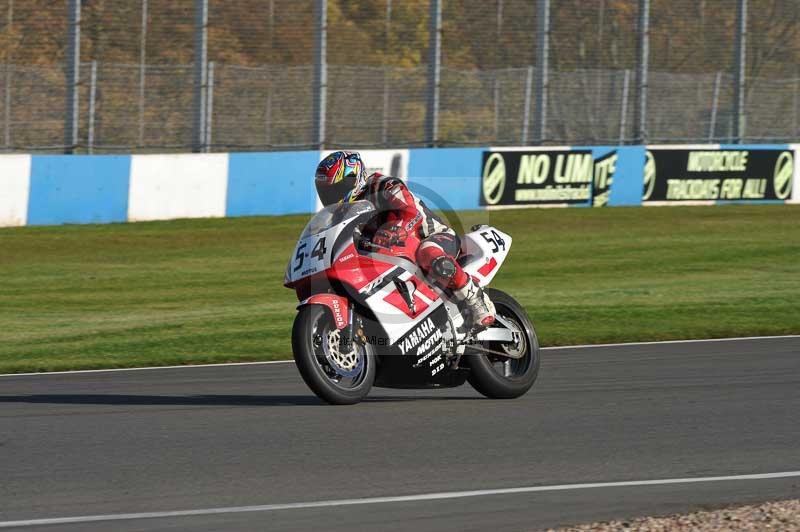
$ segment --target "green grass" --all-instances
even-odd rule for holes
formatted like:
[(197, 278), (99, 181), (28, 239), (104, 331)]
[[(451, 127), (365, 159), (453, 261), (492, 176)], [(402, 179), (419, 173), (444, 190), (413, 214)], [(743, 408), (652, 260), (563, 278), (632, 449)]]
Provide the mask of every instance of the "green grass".
[[(306, 216), (291, 216), (83, 226), (39, 227), (0, 229), (0, 372), (9, 372), (278, 359), (290, 357), (290, 331), (294, 313), (294, 293), (282, 287), (283, 270)], [(514, 236), (512, 251), (494, 285), (517, 296), (532, 315), (543, 345), (800, 333), (800, 206), (726, 206), (702, 207), (519, 210), (461, 214), (464, 225), (487, 220)]]

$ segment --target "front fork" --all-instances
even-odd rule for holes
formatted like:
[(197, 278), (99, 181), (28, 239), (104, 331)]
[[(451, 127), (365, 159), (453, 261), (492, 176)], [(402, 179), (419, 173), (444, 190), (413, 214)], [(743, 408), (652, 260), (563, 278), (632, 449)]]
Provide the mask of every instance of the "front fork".
[[(348, 321), (347, 325), (340, 334), (339, 339), (339, 344), (340, 352), (349, 352), (353, 346), (353, 343), (356, 338), (355, 333), (356, 327), (354, 311), (354, 306), (350, 303), (348, 310)], [(363, 338), (363, 330), (361, 336)], [(358, 331), (361, 331), (360, 326)]]

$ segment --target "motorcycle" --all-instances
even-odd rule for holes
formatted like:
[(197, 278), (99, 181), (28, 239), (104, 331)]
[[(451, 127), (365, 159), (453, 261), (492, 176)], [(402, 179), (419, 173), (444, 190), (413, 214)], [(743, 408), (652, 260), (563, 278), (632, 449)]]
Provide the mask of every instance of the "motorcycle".
[[(299, 302), (292, 332), (293, 355), (303, 380), (318, 397), (332, 404), (354, 404), (365, 398), (372, 387), (411, 388), (456, 387), (468, 382), (479, 392), (488, 398), (516, 398), (527, 392), (536, 380), (540, 363), (539, 345), (533, 324), (522, 306), (509, 295), (499, 290), (483, 288), (497, 309), (495, 324), (476, 331), (465, 321), (465, 311), (434, 284), (429, 284), (414, 259), (419, 240), (412, 235), (403, 243), (387, 247), (375, 245), (364, 233), (379, 213), (369, 200), (328, 206), (317, 213), (308, 223), (300, 236), (286, 270), (284, 285), (296, 291)], [(496, 275), (508, 254), (512, 238), (491, 225), (478, 225), (463, 237), (458, 262), (479, 285), (486, 287)]]

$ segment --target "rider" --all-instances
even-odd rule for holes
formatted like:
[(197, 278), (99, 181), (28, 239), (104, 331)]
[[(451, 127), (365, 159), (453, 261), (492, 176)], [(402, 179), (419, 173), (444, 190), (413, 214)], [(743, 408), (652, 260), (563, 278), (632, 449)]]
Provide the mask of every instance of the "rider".
[(330, 154), (318, 164), (315, 176), (316, 188), (321, 202), (326, 206), (337, 203), (368, 199), (383, 213), (382, 224), (372, 237), (372, 243), (386, 247), (403, 243), (409, 234), (415, 234), (422, 240), (416, 252), (417, 263), (425, 274), (442, 289), (449, 289), (455, 301), (466, 305), (470, 311), (473, 326), (486, 327), (492, 324), (495, 318), (495, 307), (484, 292), (462, 268), (455, 259), (460, 247), (460, 242), (454, 230), (444, 224), (442, 220), (429, 210), (421, 200), (413, 195), (403, 181), (397, 178), (375, 173), (368, 175), (363, 161), (358, 152), (338, 151)]

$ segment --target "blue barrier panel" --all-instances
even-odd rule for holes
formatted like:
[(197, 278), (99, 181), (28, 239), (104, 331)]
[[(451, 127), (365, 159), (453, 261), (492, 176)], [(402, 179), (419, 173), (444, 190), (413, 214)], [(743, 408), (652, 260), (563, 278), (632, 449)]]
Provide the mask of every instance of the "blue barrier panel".
[(299, 152), (253, 153), (231, 153), (229, 158), (227, 202), (226, 216), (271, 215), (314, 212), (316, 208), (316, 192), (314, 186), (314, 172), (320, 156), (318, 151), (297, 151)]
[(638, 206), (642, 204), (643, 179), (645, 160), (645, 148), (641, 146), (617, 147), (617, 156), (616, 167), (610, 191), (609, 206)]
[(408, 179), (411, 190), (420, 196), (431, 208), (449, 210), (472, 210), (479, 209), (480, 177), (482, 154), (487, 148), (437, 148), (433, 149), (409, 149), (409, 158)]
[(573, 150), (591, 150), (595, 165), (595, 180), (599, 170), (598, 165), (602, 161), (608, 161), (609, 157), (614, 157), (613, 164), (614, 171), (610, 176), (611, 180), (607, 206), (641, 206), (643, 183), (643, 173), (645, 161), (645, 146), (572, 146)]
[(71, 155), (40, 156), (34, 155), (31, 162), (30, 191), (28, 211), (28, 225), (37, 225), (72, 223), (96, 223), (125, 222), (127, 217), (130, 166), (131, 156), (77, 156)]

